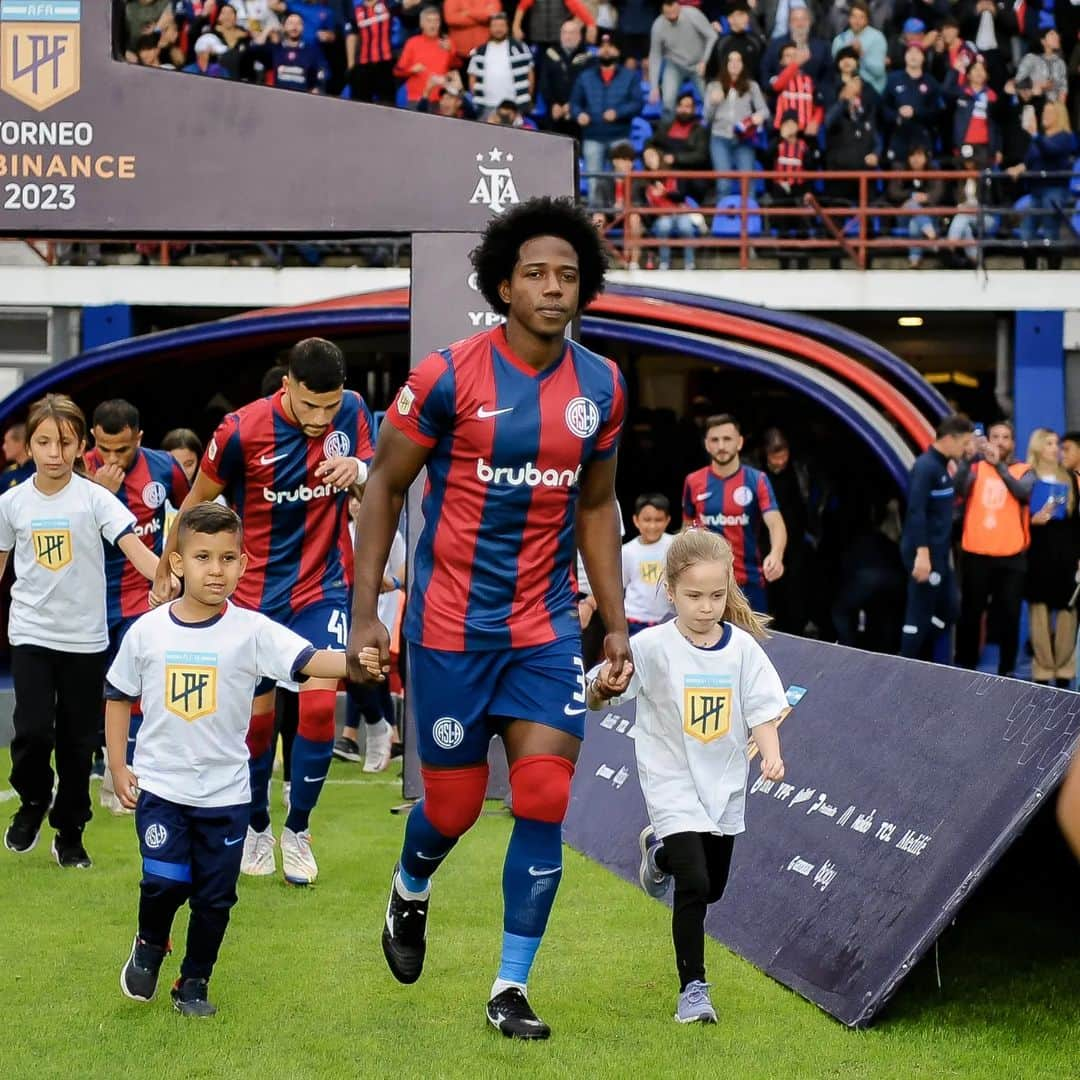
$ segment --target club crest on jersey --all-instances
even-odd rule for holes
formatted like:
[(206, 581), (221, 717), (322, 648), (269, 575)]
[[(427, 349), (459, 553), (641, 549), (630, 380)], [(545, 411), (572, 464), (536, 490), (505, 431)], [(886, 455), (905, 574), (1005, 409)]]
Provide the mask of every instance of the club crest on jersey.
[(662, 571), (662, 562), (655, 560), (645, 561), (640, 563), (640, 574), (643, 582), (650, 585), (657, 585), (661, 579)]
[(436, 720), (432, 732), (434, 740), (438, 746), (446, 750), (454, 749), (461, 744), (464, 738), (464, 727), (456, 718), (445, 716)]
[(166, 652), (166, 658), (164, 705), (167, 711), (188, 722), (193, 722), (216, 711), (217, 669), (217, 653)]
[(735, 489), (732, 496), (735, 503), (739, 506), (744, 507), (749, 505), (753, 500), (754, 496), (752, 491), (749, 487), (742, 485)]
[(167, 496), (167, 491), (164, 485), (157, 481), (152, 481), (145, 485), (142, 491), (142, 500), (145, 506), (151, 509), (156, 509), (165, 503)]
[[(519, 204), (520, 200), (510, 168), (515, 156), (511, 153), (505, 153), (497, 147), (493, 147), (487, 154), (481, 153), (476, 154), (475, 158), (480, 176), (469, 201), (471, 205), (485, 205), (495, 214), (501, 213), (507, 206)], [(485, 168), (485, 156), (490, 166)], [(500, 167), (489, 167), (496, 163)]]
[(324, 457), (328, 459), (346, 457), (350, 456), (351, 444), (348, 435), (343, 432), (335, 430), (330, 432), (325, 438), (323, 446)]
[(70, 523), (68, 519), (38, 519), (31, 522), (32, 539), (35, 561), (43, 568), (50, 571), (59, 571), (70, 564), (73, 556)]
[(732, 704), (732, 690), (731, 679), (724, 676), (702, 675), (689, 675), (684, 678), (684, 733), (703, 743), (708, 743), (727, 734), (730, 728), (730, 716)]
[(597, 432), (600, 422), (600, 414), (597, 405), (590, 399), (583, 397), (576, 397), (568, 403), (565, 414), (565, 419), (567, 426), (571, 433), (580, 438), (585, 439), (589, 438)]
[(168, 832), (165, 826), (158, 823), (152, 823), (146, 828), (143, 838), (147, 848), (155, 850), (165, 845), (168, 839)]
[(409, 414), (412, 408), (415, 398), (413, 391), (407, 385), (402, 387), (397, 399), (397, 409), (400, 415), (405, 416)]

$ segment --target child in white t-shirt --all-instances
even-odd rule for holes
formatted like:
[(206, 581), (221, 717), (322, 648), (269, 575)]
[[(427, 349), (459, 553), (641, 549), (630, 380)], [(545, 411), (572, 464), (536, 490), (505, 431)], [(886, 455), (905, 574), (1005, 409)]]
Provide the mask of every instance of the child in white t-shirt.
[(704, 970), (704, 921), (708, 905), (719, 900), (726, 884), (734, 836), (744, 830), (745, 793), (749, 767), (746, 750), (749, 735), (761, 753), (761, 775), (774, 782), (785, 776), (776, 723), (786, 705), (785, 691), (776, 671), (755, 638), (764, 637), (764, 625), (734, 582), (732, 548), (721, 536), (705, 530), (690, 530), (673, 539), (667, 554), (663, 581), (676, 611), (676, 619), (640, 632), (632, 641), (634, 672), (629, 688), (619, 696), (609, 680), (610, 665), (605, 662), (589, 685), (589, 707), (637, 697), (635, 748), (640, 782), (651, 822), (641, 833), (641, 884), (650, 895), (661, 897), (674, 879), (673, 934), (681, 990), (675, 1018), (681, 1022), (716, 1022)]
[[(138, 619), (125, 637), (107, 676), (106, 742), (116, 793), (124, 806), (134, 810), (142, 858), (138, 931), (120, 978), (122, 993), (139, 1002), (153, 999), (176, 911), (187, 901), (191, 909), (185, 955), (172, 994), (175, 1009), (187, 1016), (212, 1016), (217, 1010), (207, 1001), (207, 987), (233, 908), (251, 802), (246, 736), (254, 688), (261, 677), (291, 682), (302, 678), (345, 679), (345, 652), (317, 651), (305, 639), (258, 613), (228, 603), (246, 566), (240, 519), (231, 508), (206, 502), (184, 512), (178, 525), (178, 550), (170, 556), (173, 572), (184, 579), (184, 596)], [(125, 760), (131, 702), (141, 697), (143, 716), (131, 769)]]
[(675, 611), (662, 584), (664, 561), (674, 537), (666, 531), (671, 522), (670, 501), (663, 494), (643, 494), (637, 498), (632, 520), (640, 535), (622, 546), (622, 574), (624, 593), (624, 604), (630, 636), (666, 620)]
[[(37, 469), (34, 478), (0, 495), (0, 575), (13, 551), (17, 578), (12, 589), (9, 630), (15, 700), (11, 782), (22, 802), (3, 838), (7, 849), (21, 855), (35, 847), (46, 812), (56, 833), (51, 852), (61, 868), (88, 868), (93, 864), (82, 842), (83, 829), (92, 816), (89, 789), (92, 757), (98, 741), (101, 690), (108, 646), (105, 561), (102, 539), (116, 545), (151, 585), (159, 560), (134, 533), (136, 518), (113, 493), (73, 471), (86, 446), (86, 422), (83, 413), (68, 396), (50, 394), (31, 405), (27, 425), (30, 450)], [(54, 751), (57, 788), (53, 796), (54, 773), (49, 761)]]

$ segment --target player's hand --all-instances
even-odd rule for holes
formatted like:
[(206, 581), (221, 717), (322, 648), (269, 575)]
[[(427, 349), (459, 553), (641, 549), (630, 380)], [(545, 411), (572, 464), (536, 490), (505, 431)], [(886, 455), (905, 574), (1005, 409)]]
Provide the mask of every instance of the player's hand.
[[(347, 649), (347, 659), (348, 677), (351, 682), (378, 683), (385, 681), (390, 671), (389, 635), (385, 627), (376, 617), (366, 622), (355, 622), (350, 631)], [(375, 665), (368, 666), (372, 649), (377, 658)]]
[(767, 582), (774, 582), (783, 576), (784, 570), (782, 559), (774, 554), (770, 552), (763, 561), (762, 568), (764, 577)]
[(919, 583), (924, 583), (928, 581), (932, 570), (929, 554), (924, 552), (920, 552), (916, 556), (913, 567), (912, 574), (913, 579)]
[(323, 460), (317, 467), (315, 471), (315, 477), (331, 485), (338, 490), (344, 490), (364, 482), (367, 474), (366, 467), (357, 459), (349, 457), (338, 457)]
[(610, 666), (607, 676), (607, 683), (613, 690), (613, 696), (623, 693), (629, 686), (634, 671), (628, 633), (622, 632), (613, 632), (607, 634), (604, 640), (604, 655)]
[(118, 770), (111, 769), (115, 793), (124, 807), (130, 810), (135, 809), (139, 792), (138, 779), (126, 764)]
[(774, 781), (780, 781), (784, 779), (785, 771), (783, 760), (779, 756), (769, 757), (762, 755), (760, 766), (762, 776), (765, 780)]
[(124, 482), (126, 472), (115, 464), (104, 464), (93, 476), (94, 481), (114, 494), (118, 493)]

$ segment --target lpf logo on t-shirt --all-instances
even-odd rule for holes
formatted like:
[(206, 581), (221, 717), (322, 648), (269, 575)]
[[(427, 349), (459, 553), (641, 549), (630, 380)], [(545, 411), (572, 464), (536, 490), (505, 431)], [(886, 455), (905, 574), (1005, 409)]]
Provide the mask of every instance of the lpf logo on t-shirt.
[(66, 517), (62, 519), (39, 519), (31, 521), (32, 539), (35, 561), (46, 570), (58, 571), (69, 565), (72, 560), (72, 548), (70, 522)]
[(216, 711), (217, 669), (217, 653), (167, 652), (166, 657), (164, 702), (166, 710), (188, 722), (193, 722)]
[(640, 573), (642, 581), (647, 584), (652, 585), (658, 584), (661, 578), (662, 568), (662, 562), (654, 560), (640, 562)]
[(687, 675), (684, 679), (684, 732), (702, 743), (708, 743), (727, 734), (730, 728), (730, 718), (732, 699), (732, 683), (730, 677), (713, 675)]

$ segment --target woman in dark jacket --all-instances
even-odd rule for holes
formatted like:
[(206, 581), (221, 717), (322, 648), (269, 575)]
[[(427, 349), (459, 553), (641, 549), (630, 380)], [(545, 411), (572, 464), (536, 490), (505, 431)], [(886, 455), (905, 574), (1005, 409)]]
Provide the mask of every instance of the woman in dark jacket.
[[(1020, 224), (1021, 239), (1030, 242), (1038, 237), (1055, 244), (1059, 237), (1062, 216), (1069, 212), (1072, 202), (1070, 194), (1071, 173), (1076, 154), (1076, 138), (1070, 129), (1067, 107), (1063, 102), (1047, 102), (1042, 111), (1042, 135), (1033, 132), (1024, 162), (1007, 170), (1012, 176), (1027, 175), (1032, 209), (1047, 211), (1046, 213), (1025, 215)], [(1042, 177), (1040, 173), (1055, 173), (1064, 174), (1054, 177)]]

